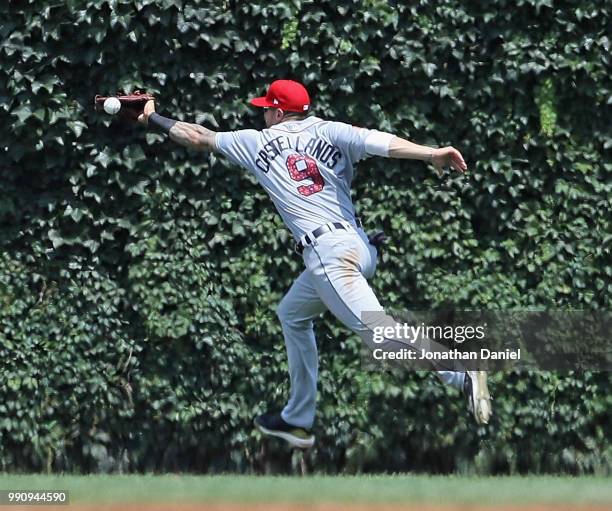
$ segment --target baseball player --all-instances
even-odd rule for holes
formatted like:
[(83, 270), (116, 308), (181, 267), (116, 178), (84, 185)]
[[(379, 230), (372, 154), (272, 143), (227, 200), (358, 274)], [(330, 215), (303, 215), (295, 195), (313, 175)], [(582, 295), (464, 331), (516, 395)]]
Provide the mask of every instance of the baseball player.
[[(277, 307), (287, 351), (290, 381), (289, 401), (280, 413), (268, 413), (255, 418), (255, 426), (265, 434), (280, 437), (297, 448), (309, 448), (315, 443), (311, 429), (315, 416), (318, 370), (318, 356), (312, 321), (327, 309), (367, 342), (371, 342), (373, 325), (363, 319), (365, 311), (384, 311), (368, 282), (376, 268), (377, 249), (369, 240), (355, 213), (350, 194), (355, 163), (369, 156), (421, 160), (432, 164), (439, 173), (445, 166), (464, 173), (467, 166), (460, 152), (453, 147), (433, 148), (415, 144), (392, 134), (322, 119), (308, 114), (311, 106), (309, 95), (303, 84), (290, 80), (276, 80), (270, 85), (265, 96), (252, 99), (250, 104), (262, 108), (266, 127), (262, 130), (248, 129), (229, 132), (215, 132), (202, 126), (167, 118), (155, 113), (154, 101), (147, 102), (138, 121), (166, 132), (172, 140), (183, 146), (197, 150), (216, 151), (253, 174), (269, 195), (282, 218), (296, 240), (296, 249), (302, 256), (305, 268)], [(487, 424), (491, 411), (486, 371), (437, 371), (441, 381), (464, 390), (471, 410), (478, 424)]]

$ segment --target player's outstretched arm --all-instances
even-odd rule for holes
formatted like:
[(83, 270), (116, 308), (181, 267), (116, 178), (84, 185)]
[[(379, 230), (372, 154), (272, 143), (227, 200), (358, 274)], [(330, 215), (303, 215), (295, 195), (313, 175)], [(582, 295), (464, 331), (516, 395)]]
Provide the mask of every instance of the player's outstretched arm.
[(389, 157), (403, 159), (413, 159), (431, 162), (435, 167), (437, 172), (440, 173), (444, 167), (450, 167), (459, 172), (463, 173), (467, 170), (467, 166), (460, 152), (453, 147), (433, 148), (416, 144), (396, 136), (391, 139), (389, 146)]
[(145, 125), (152, 125), (168, 133), (171, 139), (181, 145), (188, 148), (200, 151), (214, 151), (216, 148), (214, 143), (216, 132), (197, 124), (188, 123), (171, 119), (158, 115), (155, 111), (155, 106), (154, 101), (148, 101), (145, 105), (143, 113), (138, 117), (138, 121)]
[(169, 134), (171, 139), (179, 144), (192, 149), (200, 151), (214, 151), (216, 148), (214, 143), (216, 132), (208, 129), (200, 125), (178, 121), (169, 129)]

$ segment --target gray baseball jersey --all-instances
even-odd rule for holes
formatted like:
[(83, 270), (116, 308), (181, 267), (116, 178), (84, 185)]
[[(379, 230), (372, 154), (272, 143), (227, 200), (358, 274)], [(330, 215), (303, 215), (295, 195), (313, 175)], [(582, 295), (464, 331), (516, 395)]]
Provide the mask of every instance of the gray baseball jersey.
[(321, 225), (333, 221), (346, 221), (355, 224), (355, 213), (350, 194), (350, 186), (353, 176), (353, 165), (366, 156), (365, 140), (371, 130), (359, 128), (341, 122), (327, 121), (314, 116), (298, 121), (284, 122), (261, 131), (250, 129), (228, 132), (217, 132), (215, 140), (216, 148), (234, 163), (251, 171), (270, 196), (283, 220), (297, 239)]

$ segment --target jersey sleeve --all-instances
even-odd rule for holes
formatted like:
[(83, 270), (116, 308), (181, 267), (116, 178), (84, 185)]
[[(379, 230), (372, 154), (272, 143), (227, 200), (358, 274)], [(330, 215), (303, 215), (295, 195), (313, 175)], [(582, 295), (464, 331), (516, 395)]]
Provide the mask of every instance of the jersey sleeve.
[(365, 141), (371, 130), (354, 126), (340, 122), (330, 122), (328, 126), (328, 136), (331, 142), (338, 147), (345, 153), (353, 164), (370, 155), (366, 151), (366, 146)]
[(259, 132), (253, 129), (246, 130), (242, 130), (226, 132), (217, 132), (215, 138), (215, 143), (216, 149), (233, 163), (254, 172), (256, 152)]

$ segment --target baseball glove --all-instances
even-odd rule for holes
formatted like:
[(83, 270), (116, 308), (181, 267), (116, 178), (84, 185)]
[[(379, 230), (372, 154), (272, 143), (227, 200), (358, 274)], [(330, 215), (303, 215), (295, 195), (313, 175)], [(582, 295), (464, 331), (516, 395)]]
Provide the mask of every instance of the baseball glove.
[[(148, 93), (139, 91), (138, 90), (128, 94), (120, 92), (114, 95), (121, 103), (121, 108), (118, 115), (125, 120), (131, 121), (135, 122), (144, 109), (145, 103), (150, 100), (155, 100), (154, 96)], [(96, 95), (94, 99), (95, 110), (98, 112), (103, 112), (104, 110), (103, 106), (106, 99), (113, 96)]]
[(368, 234), (368, 237), (369, 243), (377, 248), (380, 248), (387, 243), (387, 237), (384, 232), (380, 231), (372, 234)]

